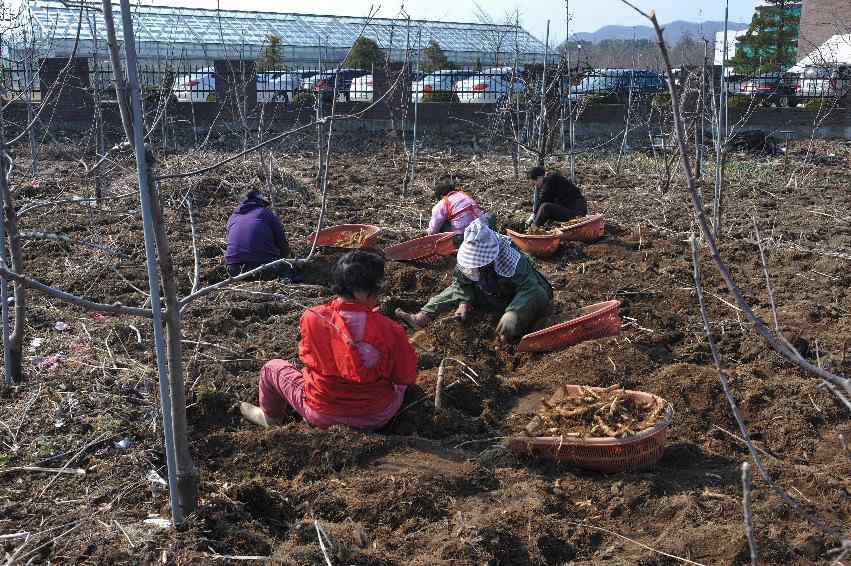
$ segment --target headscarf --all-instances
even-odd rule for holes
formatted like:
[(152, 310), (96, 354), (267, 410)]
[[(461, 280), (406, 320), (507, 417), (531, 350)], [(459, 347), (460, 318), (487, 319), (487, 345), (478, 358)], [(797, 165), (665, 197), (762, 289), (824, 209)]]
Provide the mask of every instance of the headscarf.
[(478, 269), (493, 262), (496, 273), (502, 277), (513, 277), (521, 256), (519, 251), (514, 248), (510, 238), (496, 233), (479, 217), (471, 223), (465, 230), (463, 242), (459, 248), (457, 258), (458, 265), (471, 280), (478, 281)]

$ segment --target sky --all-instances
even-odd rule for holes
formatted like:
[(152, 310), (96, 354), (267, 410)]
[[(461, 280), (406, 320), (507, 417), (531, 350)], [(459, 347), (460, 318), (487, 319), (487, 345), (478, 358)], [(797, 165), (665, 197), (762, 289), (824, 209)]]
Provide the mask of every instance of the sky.
[[(207, 8), (215, 8), (219, 1), (222, 9), (249, 10), (363, 16), (367, 14), (371, 5), (380, 6), (379, 16), (397, 17), (403, 2), (406, 11), (414, 18), (450, 21), (476, 21), (474, 0), (339, 0), (138, 0), (144, 4), (160, 4)], [(479, 5), (498, 22), (504, 20), (507, 14), (519, 9), (524, 27), (541, 40), (545, 39), (547, 20), (551, 20), (551, 39), (558, 43), (565, 38), (565, 0), (478, 0)], [(646, 20), (618, 0), (572, 0), (570, 8), (571, 16), (571, 32), (592, 32), (606, 25), (646, 25)], [(631, 0), (640, 8), (646, 11), (654, 8), (661, 23), (679, 20), (693, 21), (724, 20), (722, 0)], [(730, 21), (749, 22), (755, 6), (762, 3), (758, 0), (730, 0)]]

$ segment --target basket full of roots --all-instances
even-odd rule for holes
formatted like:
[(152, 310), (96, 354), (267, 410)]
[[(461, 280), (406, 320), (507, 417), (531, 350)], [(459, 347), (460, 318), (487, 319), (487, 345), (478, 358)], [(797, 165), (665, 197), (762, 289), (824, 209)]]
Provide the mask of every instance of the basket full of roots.
[(321, 231), (315, 236), (316, 242), (319, 246), (352, 249), (370, 248), (374, 246), (381, 230), (378, 226), (363, 224), (344, 224), (327, 228)]
[(548, 400), (543, 402), (537, 414), (525, 428), (524, 434), (512, 437), (508, 442), (508, 447), (515, 452), (553, 458), (587, 469), (610, 473), (648, 469), (662, 457), (667, 439), (667, 431), (673, 419), (673, 407), (663, 399), (648, 393), (626, 390), (618, 385), (607, 388), (600, 388), (575, 385), (564, 385)]
[(598, 240), (604, 235), (605, 225), (604, 215), (598, 214), (588, 216), (578, 217), (565, 222), (558, 222), (539, 227), (532, 227), (527, 235), (540, 237), (545, 236), (558, 236), (561, 241), (579, 241), (587, 243), (592, 243)]

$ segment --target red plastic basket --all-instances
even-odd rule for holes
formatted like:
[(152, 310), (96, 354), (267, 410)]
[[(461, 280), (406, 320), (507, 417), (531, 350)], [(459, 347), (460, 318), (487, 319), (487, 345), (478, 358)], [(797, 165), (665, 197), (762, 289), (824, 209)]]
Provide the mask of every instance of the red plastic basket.
[(562, 241), (579, 241), (587, 243), (591, 243), (596, 241), (603, 237), (605, 229), (605, 223), (603, 215), (598, 214), (587, 217), (585, 221), (576, 224), (562, 231), (560, 237)]
[(620, 301), (614, 300), (583, 307), (580, 311), (582, 315), (577, 318), (528, 334), (520, 341), (517, 350), (521, 352), (547, 352), (565, 348), (587, 340), (615, 336), (620, 333), (621, 321), (619, 314)]
[(374, 246), (381, 228), (377, 226), (364, 224), (344, 224), (327, 228), (319, 232), (318, 236), (313, 236), (317, 241), (317, 245), (328, 247), (349, 247), (347, 246), (340, 246), (336, 243), (349, 236), (362, 230), (367, 230), (368, 235), (358, 248), (368, 248)]
[(562, 238), (560, 234), (546, 234), (536, 235), (519, 233), (509, 229), (505, 231), (519, 249), (530, 254), (538, 257), (542, 257), (550, 255), (557, 251), (561, 244)]
[[(668, 430), (673, 420), (674, 413), (672, 405), (660, 397), (644, 392), (626, 390), (625, 394), (648, 406), (655, 406), (659, 403), (666, 403), (664, 415), (656, 425), (627, 438), (608, 438), (538, 437), (514, 436), (507, 441), (508, 448), (519, 454), (529, 454), (555, 459), (587, 469), (608, 473), (644, 470), (653, 466), (661, 459), (666, 445)], [(558, 403), (565, 395), (574, 396), (581, 395), (581, 387), (577, 385), (562, 385), (550, 399), (549, 403)], [(600, 392), (602, 388), (587, 387)]]
[(414, 239), (395, 245), (385, 248), (385, 257), (390, 260), (397, 261), (433, 261), (452, 254), (457, 250), (453, 241), (455, 233), (451, 232), (431, 235)]

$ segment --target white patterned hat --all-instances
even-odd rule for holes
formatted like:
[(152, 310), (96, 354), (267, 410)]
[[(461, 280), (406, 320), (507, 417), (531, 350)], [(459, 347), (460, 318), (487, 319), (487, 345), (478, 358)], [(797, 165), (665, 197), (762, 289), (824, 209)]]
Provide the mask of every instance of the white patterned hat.
[(457, 256), (457, 262), (460, 267), (468, 269), (476, 269), (489, 264), (495, 260), (499, 254), (500, 248), (500, 243), (496, 234), (479, 218), (470, 223), (465, 230), (463, 243), (460, 245)]

